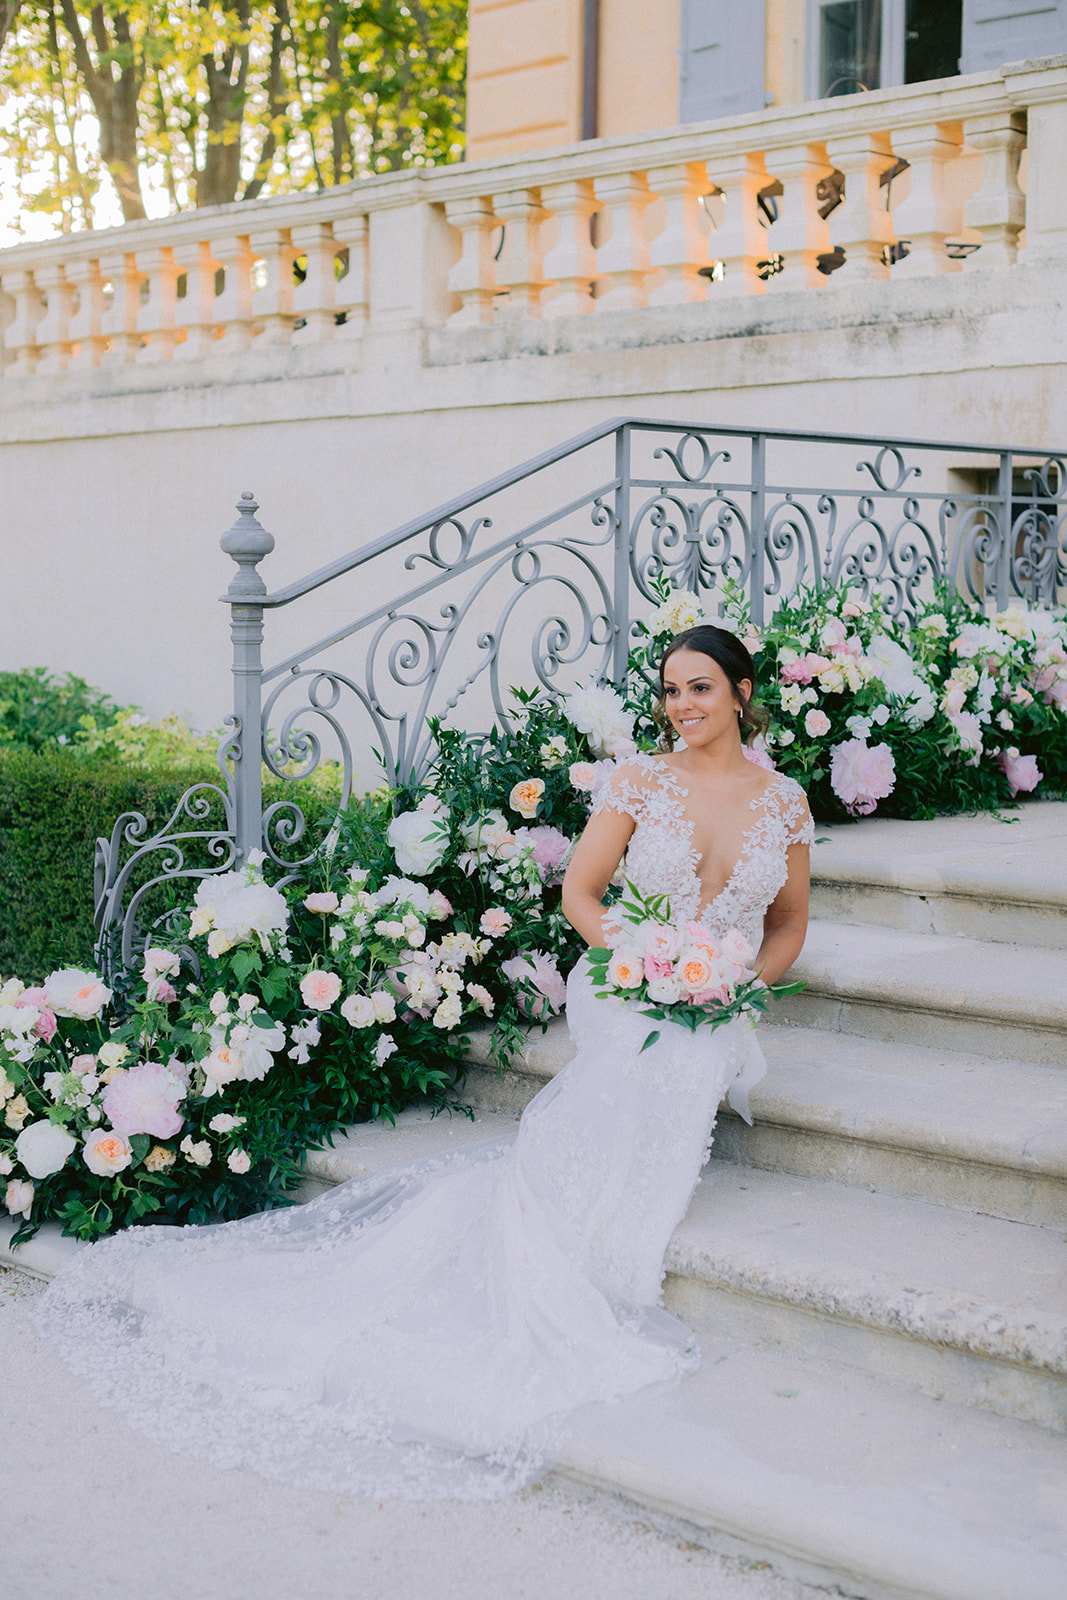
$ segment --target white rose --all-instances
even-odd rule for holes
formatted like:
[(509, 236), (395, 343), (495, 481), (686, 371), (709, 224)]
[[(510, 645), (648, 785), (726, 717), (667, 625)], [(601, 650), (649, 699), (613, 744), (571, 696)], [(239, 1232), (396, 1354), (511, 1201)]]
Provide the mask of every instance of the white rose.
[(178, 955), (164, 948), (152, 947), (145, 951), (142, 972), (143, 979), (149, 982), (156, 978), (175, 976), (180, 972), (180, 959)]
[(179, 1148), (189, 1162), (197, 1167), (204, 1168), (210, 1164), (211, 1158), (211, 1147), (207, 1140), (195, 1141), (190, 1136), (186, 1136), (181, 1142)]
[(227, 1157), (227, 1165), (230, 1171), (238, 1175), (242, 1175), (248, 1172), (251, 1166), (251, 1159), (246, 1151), (242, 1149), (238, 1149), (231, 1152)]
[(5, 1204), (10, 1216), (21, 1214), (27, 1221), (31, 1214), (35, 1193), (34, 1183), (24, 1180), (14, 1179), (7, 1186), (5, 1196)]
[(77, 1141), (60, 1125), (47, 1120), (40, 1120), (25, 1126), (17, 1138), (15, 1144), (17, 1158), (32, 1178), (44, 1179), (61, 1170), (76, 1147)]
[(106, 1177), (111, 1176), (127, 1168), (132, 1163), (133, 1153), (129, 1140), (123, 1135), (104, 1129), (98, 1129), (87, 1136), (82, 1151), (84, 1162), (94, 1174)]
[(370, 1026), (376, 1021), (375, 1007), (371, 998), (361, 995), (353, 994), (348, 996), (341, 1006), (341, 1014), (348, 1023), (355, 1028), (365, 1028)]
[(6, 1176), (10, 1175), (14, 1168), (14, 1164), (10, 1158), (0, 1152), (0, 1176)]
[(400, 814), (392, 820), (387, 829), (387, 839), (394, 852), (401, 874), (425, 877), (444, 861), (449, 839), (447, 810), (433, 816), (424, 810)]
[(681, 986), (677, 978), (672, 976), (648, 980), (647, 991), (649, 999), (655, 1004), (674, 1004), (681, 998)]

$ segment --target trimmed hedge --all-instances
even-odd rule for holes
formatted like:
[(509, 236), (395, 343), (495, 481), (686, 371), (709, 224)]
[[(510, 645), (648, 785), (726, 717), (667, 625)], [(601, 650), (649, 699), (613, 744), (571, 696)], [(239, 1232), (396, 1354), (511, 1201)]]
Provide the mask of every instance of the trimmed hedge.
[[(93, 947), (93, 880), (95, 840), (109, 835), (117, 817), (125, 811), (142, 811), (152, 831), (165, 823), (186, 789), (196, 782), (217, 779), (217, 769), (205, 766), (163, 772), (89, 763), (63, 751), (42, 752), (0, 748), (0, 976), (18, 975), (28, 983), (40, 982), (54, 968), (91, 964)], [(313, 784), (301, 784), (298, 797), (312, 830), (332, 812), (331, 797)], [(265, 803), (292, 796), (294, 786), (275, 779), (264, 785)]]

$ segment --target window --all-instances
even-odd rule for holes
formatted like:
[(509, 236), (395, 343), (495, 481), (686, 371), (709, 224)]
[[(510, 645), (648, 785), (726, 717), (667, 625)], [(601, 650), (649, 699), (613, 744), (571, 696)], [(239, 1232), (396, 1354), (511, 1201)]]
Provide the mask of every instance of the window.
[(836, 97), (899, 84), (921, 82), (958, 73), (962, 44), (963, 0), (808, 0), (807, 94), (812, 98)]

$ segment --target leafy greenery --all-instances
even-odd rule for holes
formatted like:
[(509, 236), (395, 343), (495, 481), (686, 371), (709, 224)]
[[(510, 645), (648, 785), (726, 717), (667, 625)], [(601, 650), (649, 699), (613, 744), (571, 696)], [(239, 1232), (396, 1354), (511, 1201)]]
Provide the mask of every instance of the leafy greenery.
[(208, 6), (196, 0), (25, 0), (12, 19), (0, 63), (0, 87), (11, 110), (0, 142), (25, 210), (48, 214), (63, 231), (92, 225), (93, 203), (106, 177), (113, 186), (126, 221), (142, 219), (153, 190), (172, 211), (336, 184), (373, 173), (455, 161), (462, 158), (466, 55), (466, 5), (460, 0), (374, 0), (354, 5), (328, 0), (275, 0), (265, 5), (229, 0)]

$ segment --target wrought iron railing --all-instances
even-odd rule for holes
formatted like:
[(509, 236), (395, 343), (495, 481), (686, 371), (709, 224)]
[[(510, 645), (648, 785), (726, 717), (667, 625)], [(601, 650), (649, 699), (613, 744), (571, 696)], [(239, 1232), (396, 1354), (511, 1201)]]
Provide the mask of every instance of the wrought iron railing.
[[(177, 880), (224, 871), (259, 847), (285, 875), (298, 876), (316, 845), (296, 798), (263, 803), (263, 770), (293, 787), (336, 760), (342, 806), (372, 748), (377, 759), (370, 781), (394, 784), (420, 778), (434, 756), (430, 718), (455, 716), (474, 729), (510, 719), (509, 687), (539, 685), (553, 694), (598, 677), (623, 685), (634, 620), (654, 603), (652, 582), (658, 575), (716, 605), (728, 577), (745, 590), (757, 625), (799, 588), (853, 580), (864, 593), (879, 592), (891, 614), (906, 619), (939, 582), (973, 597), (1057, 602), (1067, 589), (1066, 454), (998, 447), (624, 418), (607, 421), (270, 594), (257, 568), (275, 542), (259, 523), (253, 495), (241, 495), (238, 519), (220, 542), (239, 568), (227, 592), (233, 645), (234, 711), (218, 757), (223, 782), (191, 788), (164, 827), (151, 835), (143, 815), (127, 814), (97, 847), (97, 924), (100, 959), (111, 968), (128, 963), (165, 890)], [(275, 612), (352, 578), (363, 597), (312, 642), (263, 667), (264, 612)]]

